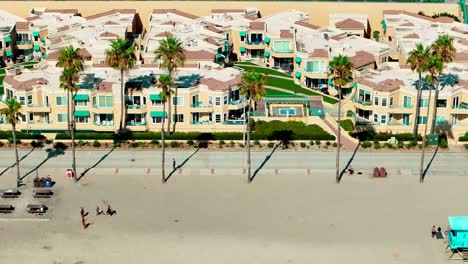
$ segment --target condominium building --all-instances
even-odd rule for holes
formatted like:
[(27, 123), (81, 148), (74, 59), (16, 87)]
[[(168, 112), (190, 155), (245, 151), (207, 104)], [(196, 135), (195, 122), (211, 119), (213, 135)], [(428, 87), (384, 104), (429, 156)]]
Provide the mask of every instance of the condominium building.
[(16, 38), (16, 32), (15, 28), (17, 23), (21, 23), (26, 21), (24, 18), (18, 17), (12, 14), (0, 10), (0, 67), (8, 66), (14, 63), (15, 53), (14, 47)]

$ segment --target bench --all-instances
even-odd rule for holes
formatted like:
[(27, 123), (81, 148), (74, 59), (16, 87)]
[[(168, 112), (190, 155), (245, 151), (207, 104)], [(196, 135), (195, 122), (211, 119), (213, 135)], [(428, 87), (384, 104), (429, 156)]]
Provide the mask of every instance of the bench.
[(0, 207), (0, 213), (4, 213), (4, 214), (8, 213), (12, 213), (14, 210), (16, 208), (11, 205), (1, 204)]
[(21, 192), (15, 189), (13, 190), (6, 190), (2, 192), (1, 197), (4, 198), (18, 198), (21, 193)]
[(34, 193), (34, 198), (50, 198), (53, 194), (53, 192), (49, 189), (37, 189), (33, 191)]
[(29, 204), (27, 207), (28, 214), (29, 213), (33, 214), (36, 213), (41, 214), (45, 213), (48, 209), (47, 206), (40, 204)]

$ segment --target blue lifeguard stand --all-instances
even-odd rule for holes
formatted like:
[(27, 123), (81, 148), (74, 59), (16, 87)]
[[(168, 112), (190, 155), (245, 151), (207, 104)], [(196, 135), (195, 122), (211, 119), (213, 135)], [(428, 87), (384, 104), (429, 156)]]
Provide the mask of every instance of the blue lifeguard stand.
[(448, 243), (453, 253), (451, 257), (456, 253), (460, 255), (463, 259), (465, 258), (464, 254), (468, 249), (468, 216), (452, 216), (447, 218), (450, 226), (450, 231), (448, 234)]

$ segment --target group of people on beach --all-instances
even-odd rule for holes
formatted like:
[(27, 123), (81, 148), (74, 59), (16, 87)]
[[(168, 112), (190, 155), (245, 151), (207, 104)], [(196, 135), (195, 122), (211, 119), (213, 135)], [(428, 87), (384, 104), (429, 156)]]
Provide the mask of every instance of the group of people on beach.
[[(105, 213), (98, 205), (96, 208), (96, 216), (98, 216), (104, 214), (112, 216), (117, 213), (111, 206), (112, 205), (107, 205), (107, 209)], [(81, 206), (80, 212), (83, 229), (87, 229), (88, 227), (91, 223), (86, 223), (86, 218), (85, 218), (88, 214), (88, 212), (85, 212), (84, 208), (82, 207)]]
[(433, 226), (431, 232), (431, 234), (432, 238), (439, 239), (444, 239), (446, 238), (449, 231), (448, 230), (443, 232), (442, 231), (441, 227), (438, 227), (436, 230), (435, 226)]

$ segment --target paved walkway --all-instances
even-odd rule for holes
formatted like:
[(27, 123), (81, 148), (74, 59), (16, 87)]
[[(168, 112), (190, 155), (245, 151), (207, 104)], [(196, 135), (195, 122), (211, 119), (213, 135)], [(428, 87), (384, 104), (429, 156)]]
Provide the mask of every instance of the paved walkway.
[[(357, 146), (358, 145), (354, 142), (350, 140), (345, 136), (343, 134), (348, 132), (343, 129), (341, 129), (341, 135), (340, 140), (341, 138), (341, 144), (343, 145), (343, 149), (349, 151), (354, 151)], [(329, 122), (328, 120), (324, 119), (324, 123), (333, 131), (336, 137), (337, 137), (338, 132), (337, 127)]]

